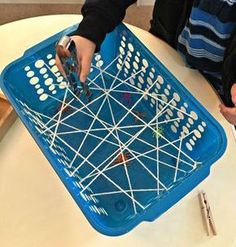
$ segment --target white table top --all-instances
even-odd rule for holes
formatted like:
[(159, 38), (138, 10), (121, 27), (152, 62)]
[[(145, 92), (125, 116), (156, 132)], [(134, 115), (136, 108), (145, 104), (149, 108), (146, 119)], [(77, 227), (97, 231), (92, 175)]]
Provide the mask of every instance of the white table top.
[[(144, 222), (126, 235), (113, 238), (101, 235), (92, 228), (55, 173), (21, 122), (17, 120), (0, 144), (0, 246), (9, 247), (50, 247), (55, 246), (59, 247), (98, 246), (123, 246), (172, 246), (177, 247), (194, 246), (202, 246), (227, 247), (236, 246), (236, 222), (235, 218), (236, 212), (236, 167), (235, 156), (236, 144), (229, 124), (223, 119), (218, 110), (219, 99), (206, 81), (198, 72), (186, 68), (181, 58), (174, 50), (152, 35), (132, 26), (128, 26), (146, 45), (190, 91), (224, 127), (228, 140), (228, 147), (222, 158), (216, 162), (211, 171), (210, 176), (178, 203), (152, 223)], [(0, 35), (2, 42), (0, 49), (0, 73), (8, 63), (21, 56), (26, 49), (65, 28), (80, 21), (81, 17), (77, 15), (54, 15), (27, 19), (0, 26)], [(197, 195), (201, 188), (207, 192), (213, 212), (217, 228), (218, 235), (214, 237), (207, 237), (203, 227)]]

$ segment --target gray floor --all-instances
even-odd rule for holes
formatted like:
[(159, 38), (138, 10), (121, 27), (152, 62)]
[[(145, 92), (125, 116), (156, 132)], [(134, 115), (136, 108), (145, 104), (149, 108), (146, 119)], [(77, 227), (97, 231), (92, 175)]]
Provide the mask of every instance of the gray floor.
[[(37, 16), (55, 14), (79, 14), (81, 9), (81, 5), (69, 4), (0, 4), (0, 25), (11, 22), (17, 20), (30, 17)], [(143, 6), (138, 8), (136, 5), (132, 5), (127, 11), (125, 22), (135, 25), (148, 31), (152, 11), (152, 7)]]

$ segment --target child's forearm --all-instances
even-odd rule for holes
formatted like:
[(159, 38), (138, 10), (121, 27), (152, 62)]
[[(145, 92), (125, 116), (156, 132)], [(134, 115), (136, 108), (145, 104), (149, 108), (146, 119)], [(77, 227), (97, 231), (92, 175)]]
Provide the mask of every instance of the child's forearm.
[(99, 50), (100, 46), (104, 39), (106, 34), (112, 31), (123, 19), (127, 8), (137, 0), (86, 0), (84, 6), (83, 4), (82, 11), (83, 19), (79, 26), (78, 31), (77, 29), (76, 34), (86, 38), (92, 41), (96, 44), (97, 50)]

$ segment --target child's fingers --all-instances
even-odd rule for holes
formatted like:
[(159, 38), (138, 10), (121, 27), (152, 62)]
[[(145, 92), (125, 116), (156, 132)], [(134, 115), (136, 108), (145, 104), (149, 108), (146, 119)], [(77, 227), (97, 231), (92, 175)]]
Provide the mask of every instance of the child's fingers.
[(219, 109), (220, 107), (220, 112), (223, 114), (233, 114), (235, 112), (235, 108), (227, 107), (223, 104), (220, 104)]
[(81, 82), (86, 82), (88, 74), (89, 74), (92, 60), (93, 56), (96, 46), (93, 42), (83, 37), (79, 36), (71, 36), (71, 37), (74, 41), (76, 45), (77, 50), (78, 60), (80, 64), (79, 73), (79, 77)]
[(234, 105), (236, 106), (236, 84), (235, 82), (231, 88), (231, 98)]
[[(71, 39), (75, 42), (77, 53), (79, 65), (78, 71), (78, 75), (81, 82), (86, 82), (87, 78), (88, 75), (90, 71), (91, 63), (96, 46), (93, 42), (85, 38), (78, 36), (71, 36)], [(70, 51), (59, 46), (55, 48), (58, 55), (59, 54), (63, 56), (61, 57), (69, 57), (70, 55)], [(58, 56), (56, 56), (56, 64), (61, 73), (65, 76), (65, 72)]]
[(81, 67), (80, 65), (80, 73), (79, 78), (80, 76), (80, 80), (82, 83), (86, 82), (88, 74), (89, 74), (90, 69), (91, 65), (91, 61), (90, 58), (85, 57), (86, 58), (82, 58), (80, 61), (81, 65), (80, 63)]
[(236, 107), (227, 107), (223, 104), (221, 104), (220, 106), (219, 104), (220, 111), (227, 121), (231, 123), (232, 124), (236, 125)]

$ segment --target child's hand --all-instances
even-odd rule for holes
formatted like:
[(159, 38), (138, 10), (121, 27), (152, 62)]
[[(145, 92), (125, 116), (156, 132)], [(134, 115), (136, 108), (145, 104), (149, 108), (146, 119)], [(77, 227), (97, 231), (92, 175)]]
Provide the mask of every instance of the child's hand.
[[(71, 36), (76, 45), (77, 50), (78, 60), (80, 65), (79, 72), (79, 77), (81, 82), (85, 82), (90, 71), (91, 64), (93, 56), (96, 46), (93, 42), (83, 37), (79, 36)], [(56, 56), (56, 65), (63, 75), (64, 73), (64, 72), (58, 56)]]
[(223, 104), (219, 105), (220, 111), (224, 117), (225, 117), (227, 121), (234, 125), (236, 125), (236, 87), (236, 83), (234, 83), (231, 89), (231, 95), (232, 101), (235, 106), (235, 107), (227, 107)]

